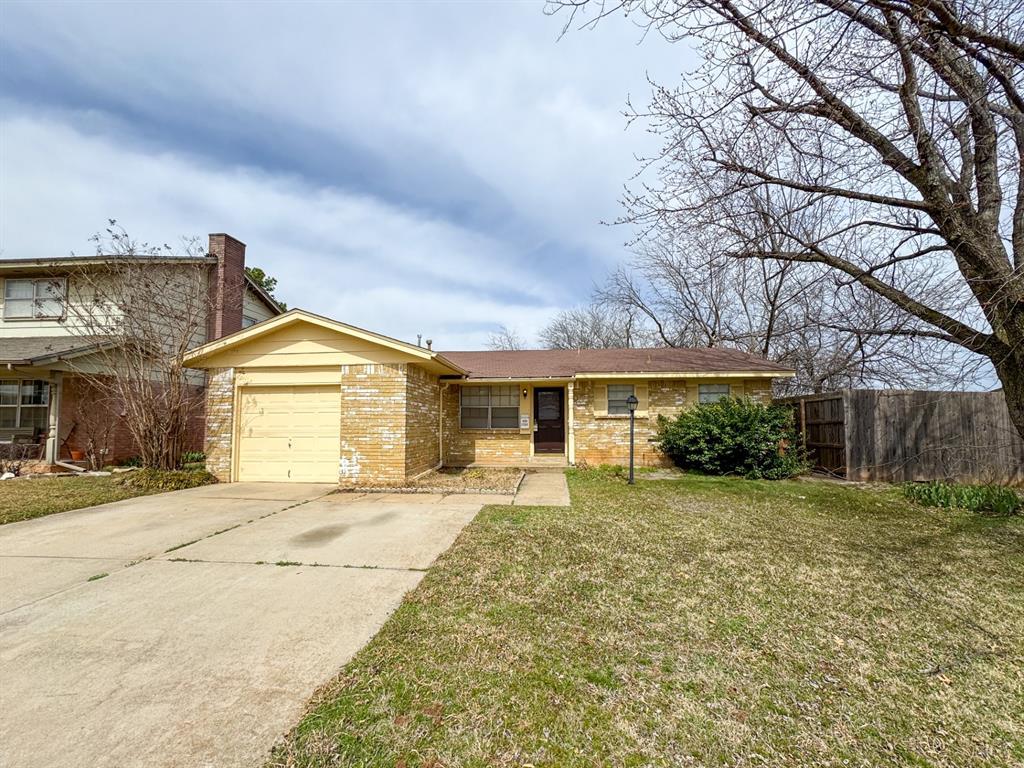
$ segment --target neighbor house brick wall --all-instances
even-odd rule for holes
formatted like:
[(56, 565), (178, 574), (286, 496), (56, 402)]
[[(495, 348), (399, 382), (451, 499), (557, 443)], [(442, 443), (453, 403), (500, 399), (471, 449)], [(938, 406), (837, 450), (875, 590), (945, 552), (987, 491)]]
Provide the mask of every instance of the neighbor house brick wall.
[[(128, 418), (114, 393), (114, 381), (112, 377), (88, 379), (80, 375), (67, 373), (62, 376), (59, 406), (59, 460), (71, 461), (71, 450), (87, 452), (91, 441), (102, 454), (101, 465), (116, 464), (141, 453), (128, 426)], [(188, 422), (184, 451), (202, 450), (204, 438), (204, 393), (202, 387), (197, 385), (191, 390), (198, 403)]]
[[(629, 463), (629, 417), (620, 415), (603, 416), (595, 414), (596, 382), (588, 380), (575, 381), (573, 403), (575, 462), (592, 465)], [(647, 384), (648, 414), (635, 420), (634, 462), (640, 466), (659, 466), (668, 464), (668, 459), (649, 442), (655, 436), (658, 415), (672, 416), (680, 412), (687, 405), (687, 381), (662, 379), (645, 381), (639, 380), (620, 383)]]
[(473, 464), (496, 466), (520, 466), (529, 462), (532, 433), (522, 433), (518, 430), (500, 430), (481, 429), (463, 430), (460, 426), (460, 388), (458, 384), (451, 384), (444, 390), (443, 403), (444, 465), (449, 466), (466, 466)]
[(205, 439), (206, 467), (219, 481), (226, 482), (231, 479), (234, 395), (234, 368), (229, 368), (207, 370), (207, 382), (205, 402), (206, 422)]
[(342, 366), (341, 403), (341, 438), (339, 472), (340, 484), (350, 486), (400, 484), (406, 480), (406, 364), (364, 364)]
[(407, 478), (411, 478), (436, 467), (440, 462), (439, 429), (440, 398), (440, 385), (437, 375), (431, 374), (416, 365), (407, 365), (406, 370), (406, 442), (405, 469)]
[(134, 439), (129, 430), (126, 416), (113, 400), (97, 390), (96, 385), (77, 375), (65, 374), (61, 381), (59, 408), (59, 460), (71, 461), (71, 450), (87, 453), (90, 440), (97, 444), (97, 449), (104, 454), (102, 464), (118, 463), (138, 454)]

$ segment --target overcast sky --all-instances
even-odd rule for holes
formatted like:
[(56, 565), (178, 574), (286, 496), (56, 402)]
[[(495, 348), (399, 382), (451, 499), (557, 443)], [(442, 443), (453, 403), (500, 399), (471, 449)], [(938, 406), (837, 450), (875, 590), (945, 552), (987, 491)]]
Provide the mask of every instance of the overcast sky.
[(633, 156), (653, 149), (642, 124), (628, 129), (621, 113), (628, 97), (643, 105), (650, 94), (647, 78), (673, 79), (690, 64), (685, 49), (648, 37), (619, 17), (559, 39), (562, 17), (545, 17), (541, 2), (500, 3), (286, 4), (116, 4), (0, 4), (0, 259), (92, 252), (88, 237), (114, 217), (138, 239), (175, 243), (180, 236), (226, 231), (247, 243), (247, 262), (278, 277), (280, 298), (293, 305), (406, 339), (423, 332), (441, 348), (479, 348), (501, 323), (515, 329), (530, 341), (556, 310), (584, 302), (593, 284), (625, 257), (629, 230), (600, 224), (618, 216), (621, 187), (638, 168)]

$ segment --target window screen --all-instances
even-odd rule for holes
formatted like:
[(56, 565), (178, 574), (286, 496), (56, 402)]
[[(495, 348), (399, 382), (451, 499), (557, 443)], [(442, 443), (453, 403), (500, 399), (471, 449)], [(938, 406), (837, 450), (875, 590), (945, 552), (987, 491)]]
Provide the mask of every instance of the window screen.
[(513, 385), (498, 385), (494, 386), (465, 386), (461, 387), (460, 424), (463, 429), (517, 429), (519, 425), (519, 396), (518, 387)]
[(699, 403), (706, 403), (715, 402), (719, 400), (730, 396), (730, 385), (726, 384), (700, 384), (698, 389), (699, 391)]
[(63, 316), (66, 283), (64, 278), (45, 278), (41, 279), (7, 279), (4, 283), (4, 300), (3, 317), (13, 319), (31, 318), (48, 319), (57, 319)]
[(634, 395), (634, 385), (630, 384), (626, 385), (617, 384), (613, 385), (608, 385), (608, 405), (607, 414), (628, 414), (629, 412), (627, 401), (629, 397)]

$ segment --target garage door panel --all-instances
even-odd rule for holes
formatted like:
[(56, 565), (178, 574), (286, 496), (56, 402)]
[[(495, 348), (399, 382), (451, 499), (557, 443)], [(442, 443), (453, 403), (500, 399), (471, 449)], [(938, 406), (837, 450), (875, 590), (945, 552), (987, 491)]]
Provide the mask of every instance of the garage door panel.
[(337, 482), (340, 441), (340, 387), (329, 386), (265, 387), (246, 387), (241, 390), (239, 437), (239, 480), (312, 482)]

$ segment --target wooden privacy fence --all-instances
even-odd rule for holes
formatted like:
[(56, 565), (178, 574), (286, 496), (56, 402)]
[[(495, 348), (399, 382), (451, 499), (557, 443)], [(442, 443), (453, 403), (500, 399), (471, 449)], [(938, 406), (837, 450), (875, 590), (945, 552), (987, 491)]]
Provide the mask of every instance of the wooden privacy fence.
[(775, 402), (793, 407), (796, 422), (815, 468), (853, 480), (898, 482), (929, 480), (948, 480), (973, 483), (1024, 484), (1024, 444), (1012, 423), (1002, 392), (955, 392), (851, 389), (822, 394), (782, 398)]

